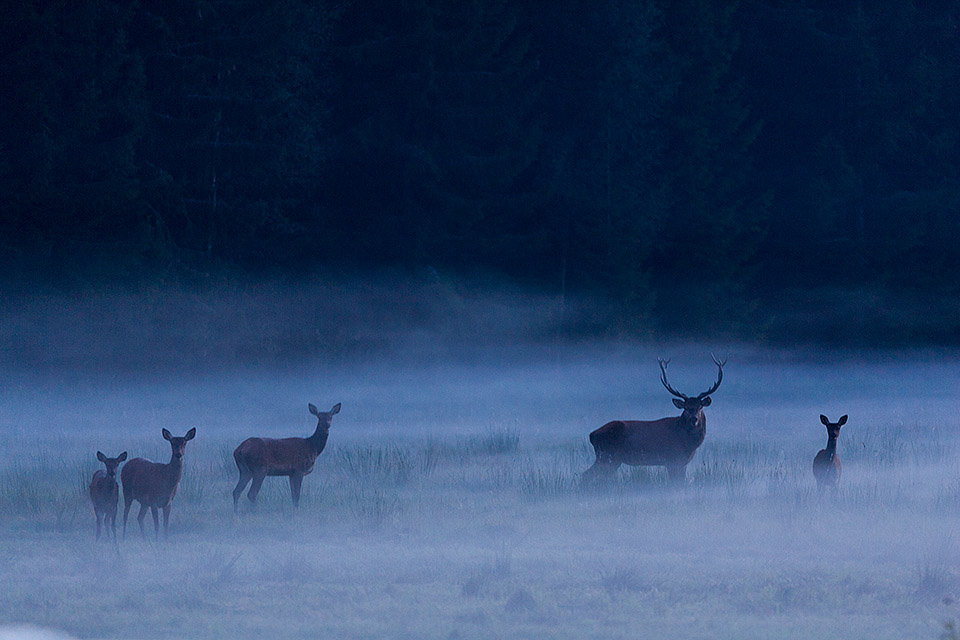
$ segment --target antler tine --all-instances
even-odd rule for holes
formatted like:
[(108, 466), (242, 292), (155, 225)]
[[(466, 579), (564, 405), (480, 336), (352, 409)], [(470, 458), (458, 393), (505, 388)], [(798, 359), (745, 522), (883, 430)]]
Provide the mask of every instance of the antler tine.
[(712, 361), (718, 366), (718, 377), (715, 383), (708, 391), (702, 393), (697, 397), (702, 398), (710, 395), (717, 390), (721, 383), (723, 378), (723, 367), (726, 363), (726, 358), (722, 361), (718, 360), (715, 355), (711, 354)]
[(658, 363), (662, 372), (660, 380), (663, 385), (670, 393), (679, 398), (688, 399), (688, 397), (676, 390), (668, 383), (666, 373), (666, 367), (670, 361), (669, 359), (665, 360), (659, 357), (658, 358)]

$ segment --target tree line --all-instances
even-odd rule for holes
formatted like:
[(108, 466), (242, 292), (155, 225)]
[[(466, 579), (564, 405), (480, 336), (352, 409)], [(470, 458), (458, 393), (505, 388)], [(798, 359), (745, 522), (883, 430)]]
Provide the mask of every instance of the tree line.
[(627, 330), (641, 329), (660, 318), (683, 319), (691, 328), (747, 313), (751, 303), (774, 289), (836, 285), (955, 292), (960, 256), (956, 240), (960, 227), (960, 8), (948, 1), (705, 0), (686, 4), (661, 0), (332, 0), (327, 2), (228, 0), (57, 0), (23, 3), (6, 0), (0, 35), (0, 238), (6, 270), (58, 279), (82, 271), (110, 277), (230, 269), (263, 273), (308, 273), (330, 269), (426, 265), (446, 273), (496, 272), (530, 286), (602, 296), (620, 306)]

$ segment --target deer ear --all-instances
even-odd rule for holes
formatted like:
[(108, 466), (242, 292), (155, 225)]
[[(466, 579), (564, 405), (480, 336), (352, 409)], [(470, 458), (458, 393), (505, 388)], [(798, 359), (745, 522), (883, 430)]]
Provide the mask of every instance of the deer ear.
[(308, 405), (308, 409), (311, 414), (316, 416), (320, 413), (316, 406), (311, 403), (309, 404)]
[(102, 452), (98, 451), (97, 451), (96, 455), (97, 459), (101, 462), (106, 462), (106, 457)]
[(827, 426), (829, 425), (829, 421), (828, 419), (825, 415), (821, 414), (820, 416), (820, 420), (823, 425)]
[(706, 396), (708, 397), (703, 398), (701, 402), (701, 407), (705, 407), (709, 406), (712, 402), (712, 400), (710, 396)]
[(192, 428), (186, 433), (185, 437), (185, 441), (188, 441), (194, 438), (196, 434), (196, 428)]
[(683, 409), (685, 408), (684, 401), (678, 398), (673, 398), (672, 401), (676, 408)]
[(837, 424), (840, 426), (844, 425), (847, 421), (848, 417), (845, 413), (845, 415), (841, 416)]
[(330, 411), (330, 415), (334, 415), (338, 414), (341, 408), (341, 403), (336, 403), (338, 404), (334, 405)]
[(127, 458), (127, 453), (128, 452), (124, 451), (117, 457), (118, 462), (122, 462), (126, 460)]
[(163, 428), (162, 431), (162, 437), (166, 440), (170, 441), (172, 437), (171, 433), (165, 428)]

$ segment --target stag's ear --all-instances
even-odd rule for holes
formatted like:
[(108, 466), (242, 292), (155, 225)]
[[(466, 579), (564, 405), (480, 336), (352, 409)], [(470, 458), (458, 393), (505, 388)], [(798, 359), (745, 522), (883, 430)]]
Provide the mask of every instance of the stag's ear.
[(171, 441), (172, 437), (171, 433), (165, 428), (163, 428), (162, 431), (162, 437), (166, 440)]
[(712, 400), (710, 396), (706, 396), (708, 397), (703, 398), (701, 402), (701, 407), (705, 407), (709, 406), (712, 402)]
[(678, 398), (673, 398), (672, 401), (675, 406), (676, 407), (680, 409), (684, 409), (685, 405), (683, 400)]
[(191, 428), (186, 434), (184, 438), (186, 442), (187, 441), (191, 440), (195, 437), (196, 433), (196, 428)]
[(309, 404), (308, 405), (308, 409), (311, 414), (316, 416), (319, 415), (319, 411), (316, 406), (311, 403)]
[(334, 415), (338, 414), (341, 408), (341, 403), (337, 403), (337, 404), (333, 406), (329, 413), (332, 415)]
[(820, 420), (821, 422), (824, 426), (828, 426), (830, 424), (828, 419), (825, 415), (821, 414), (820, 416)]
[(122, 462), (126, 460), (127, 458), (127, 453), (128, 452), (124, 451), (117, 457), (118, 462)]
[(841, 416), (837, 424), (840, 426), (844, 425), (847, 421), (848, 417), (845, 413), (845, 415)]
[(97, 451), (96, 455), (97, 459), (101, 462), (106, 462), (106, 457), (102, 452), (98, 451)]

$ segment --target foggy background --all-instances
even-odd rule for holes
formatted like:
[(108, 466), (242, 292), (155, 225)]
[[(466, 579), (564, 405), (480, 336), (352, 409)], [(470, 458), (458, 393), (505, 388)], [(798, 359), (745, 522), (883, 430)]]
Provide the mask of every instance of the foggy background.
[[(960, 378), (960, 216), (960, 10), (953, 2), (638, 2), (561, 0), (188, 2), (82, 0), (66, 3), (4, 3), (0, 49), (0, 637), (24, 637), (23, 624), (89, 638), (258, 637), (505, 637), (958, 638), (960, 475), (955, 394)], [(594, 461), (587, 434), (613, 419), (655, 419), (676, 413), (658, 379), (657, 357), (671, 358), (670, 382), (691, 396), (708, 388), (717, 375), (711, 353), (728, 362), (685, 486), (670, 487), (661, 468), (626, 468), (603, 487), (582, 487), (579, 475)], [(94, 519), (86, 491), (99, 451), (167, 461), (161, 428), (180, 436), (193, 426), (167, 541), (142, 540), (132, 517), (127, 540), (94, 544)], [(232, 512), (233, 448), (248, 436), (308, 436), (316, 426), (306, 403), (325, 409), (343, 403), (295, 514), (285, 478), (267, 478), (257, 508)], [(810, 463), (826, 441), (820, 415), (851, 416), (838, 441), (844, 474), (837, 494), (817, 493)]]

